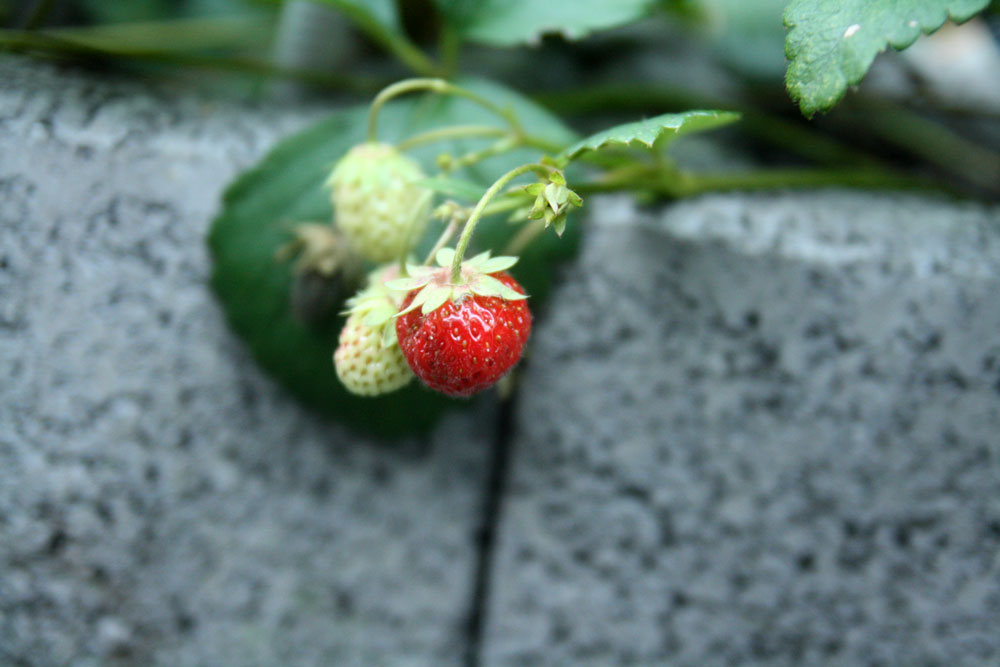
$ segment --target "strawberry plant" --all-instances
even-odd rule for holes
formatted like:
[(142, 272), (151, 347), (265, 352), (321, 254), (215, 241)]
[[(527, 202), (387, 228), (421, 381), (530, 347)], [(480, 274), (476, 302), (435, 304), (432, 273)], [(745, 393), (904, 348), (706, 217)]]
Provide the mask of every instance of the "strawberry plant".
[[(213, 284), (230, 321), (265, 369), (307, 404), (357, 427), (389, 435), (427, 428), (443, 413), (515, 372), (560, 261), (573, 255), (584, 226), (587, 199), (604, 192), (627, 192), (646, 202), (722, 190), (829, 186), (931, 189), (961, 196), (1000, 199), (997, 106), (984, 111), (933, 91), (901, 95), (881, 87), (853, 92), (885, 49), (907, 49), (918, 37), (979, 16), (980, 51), (1000, 52), (985, 26), (997, 26), (998, 3), (980, 0), (314, 0), (350, 24), (364, 45), (336, 71), (279, 65), (251, 57), (260, 50), (260, 32), (277, 24), (276, 3), (259, 0), (190, 0), (157, 30), (154, 11), (166, 12), (171, 3), (88, 3), (80, 11), (110, 25), (50, 27), (41, 9), (21, 19), (22, 30), (0, 30), (0, 46), (51, 56), (133, 66), (248, 73), (253, 79), (281, 77), (337, 90), (354, 101), (282, 142), (229, 188), (209, 235), (214, 264)], [(691, 145), (719, 149), (707, 167), (690, 167)]]
[[(562, 3), (436, 1), (442, 35), (438, 61), (409, 41), (390, 3), (330, 2), (419, 75), (388, 84), (359, 108), (345, 110), (288, 140), (231, 188), (210, 236), (217, 264), (214, 283), (235, 327), (247, 338), (261, 362), (308, 402), (346, 421), (385, 433), (428, 426), (442, 411), (463, 405), (464, 398), (488, 390), (516, 367), (528, 341), (534, 311), (542, 304), (555, 262), (573, 252), (581, 230), (577, 211), (592, 192), (630, 191), (644, 198), (679, 197), (715, 189), (829, 184), (910, 187), (921, 181), (889, 169), (866, 167), (840, 171), (778, 170), (722, 175), (680, 169), (667, 152), (677, 138), (736, 124), (741, 114), (732, 108), (693, 109), (637, 118), (582, 137), (530, 98), (494, 81), (458, 75), (461, 41), (505, 47), (538, 42), (542, 34), (557, 32), (569, 40), (635, 20), (655, 9), (653, 1)], [(806, 115), (829, 109), (861, 76), (884, 45), (905, 46), (917, 33), (938, 28), (947, 16), (965, 20), (985, 2), (836, 3), (794, 0), (786, 10), (789, 90)], [(345, 303), (303, 319), (289, 298), (304, 275), (323, 277), (329, 290), (360, 290)], [(325, 266), (309, 257), (330, 258), (317, 250), (331, 246), (342, 248), (374, 270), (366, 285), (358, 286), (347, 266)], [(847, 48), (840, 42), (856, 21), (860, 26)], [(313, 230), (325, 224), (326, 236), (305, 237), (299, 229)]]

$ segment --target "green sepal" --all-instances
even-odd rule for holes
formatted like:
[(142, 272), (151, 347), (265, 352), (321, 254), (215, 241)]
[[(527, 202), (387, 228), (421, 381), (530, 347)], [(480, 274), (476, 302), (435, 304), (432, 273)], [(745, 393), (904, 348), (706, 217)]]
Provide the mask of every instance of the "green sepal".
[(442, 306), (452, 297), (453, 289), (451, 286), (442, 286), (433, 289), (425, 288), (428, 292), (427, 296), (421, 307), (421, 312), (426, 315)]
[(450, 267), (454, 259), (455, 251), (454, 249), (448, 247), (444, 247), (439, 249), (435, 256), (435, 262), (442, 267)]
[(507, 300), (522, 300), (527, 299), (527, 295), (522, 294), (511, 288), (499, 280), (489, 275), (482, 275), (469, 287), (473, 292), (481, 296), (492, 296), (501, 297)]
[(519, 258), (512, 256), (499, 256), (490, 258), (478, 265), (477, 268), (486, 274), (491, 274), (506, 270), (514, 266), (517, 262)]
[(381, 344), (383, 348), (387, 348), (398, 345), (398, 337), (395, 325), (382, 326)]
[(389, 302), (383, 299), (381, 303), (377, 305), (367, 314), (363, 320), (364, 325), (374, 329), (380, 327), (395, 316), (397, 309)]
[(408, 292), (426, 285), (430, 280), (430, 275), (425, 275), (421, 276), (412, 276), (404, 278), (399, 278), (385, 282), (385, 287), (393, 291), (399, 291)]

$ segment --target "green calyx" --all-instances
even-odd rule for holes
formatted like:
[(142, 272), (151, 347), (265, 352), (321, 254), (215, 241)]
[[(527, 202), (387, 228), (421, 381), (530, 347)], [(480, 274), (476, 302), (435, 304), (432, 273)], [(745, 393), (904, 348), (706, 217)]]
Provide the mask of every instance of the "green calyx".
[(423, 314), (431, 313), (449, 301), (457, 301), (467, 296), (497, 297), (512, 301), (527, 299), (526, 295), (519, 293), (491, 275), (511, 268), (518, 261), (518, 257), (506, 256), (491, 257), (489, 250), (462, 262), (460, 280), (456, 282), (451, 281), (451, 268), (455, 255), (455, 249), (445, 247), (439, 250), (434, 258), (438, 267), (424, 266), (407, 266), (409, 277), (386, 281), (385, 288), (405, 294), (416, 289), (420, 290), (406, 309), (399, 312), (396, 317), (420, 308)]
[(383, 348), (398, 344), (395, 327), (389, 325), (398, 312), (401, 301), (398, 294), (388, 288), (386, 280), (397, 274), (397, 267), (392, 265), (375, 270), (370, 274), (368, 285), (348, 300), (344, 314), (357, 315), (363, 318), (362, 323), (380, 334)]
[(526, 217), (531, 220), (543, 220), (546, 228), (552, 225), (557, 235), (561, 237), (565, 229), (567, 216), (571, 208), (582, 207), (583, 199), (575, 192), (567, 187), (565, 178), (560, 171), (553, 171), (548, 177), (547, 182), (539, 182), (528, 185), (524, 189), (527, 194), (535, 197), (534, 203), (527, 213)]

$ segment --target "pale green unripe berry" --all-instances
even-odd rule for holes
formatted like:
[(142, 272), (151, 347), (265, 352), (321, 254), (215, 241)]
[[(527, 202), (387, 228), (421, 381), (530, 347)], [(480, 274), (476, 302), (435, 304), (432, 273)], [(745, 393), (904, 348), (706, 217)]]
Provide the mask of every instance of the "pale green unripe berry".
[(419, 238), (425, 229), (430, 216), (431, 192), (415, 183), (425, 178), (424, 172), (415, 161), (402, 154), (392, 145), (374, 142), (356, 145), (336, 165), (327, 182), (331, 189), (336, 225), (351, 242), (360, 254), (371, 261), (384, 262), (398, 258), (405, 250), (409, 240)]
[(354, 313), (349, 316), (340, 335), (338, 347), (334, 354), (334, 363), (337, 375), (343, 385), (352, 393), (364, 396), (376, 396), (397, 390), (408, 384), (415, 377), (397, 343), (386, 344), (379, 328), (371, 327), (365, 323), (365, 313)]

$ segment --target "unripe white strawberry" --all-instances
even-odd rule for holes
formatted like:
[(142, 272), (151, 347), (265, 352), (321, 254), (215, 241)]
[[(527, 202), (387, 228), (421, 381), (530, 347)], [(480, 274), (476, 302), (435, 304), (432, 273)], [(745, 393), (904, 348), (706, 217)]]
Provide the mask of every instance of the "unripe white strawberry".
[(334, 363), (338, 377), (344, 386), (352, 393), (364, 396), (374, 396), (394, 391), (408, 384), (414, 377), (398, 344), (383, 345), (383, 337), (378, 330), (365, 324), (363, 314), (353, 313), (348, 319), (340, 335), (338, 347), (334, 354)]
[(425, 228), (429, 218), (432, 193), (416, 183), (426, 177), (419, 165), (389, 144), (368, 142), (354, 147), (337, 163), (326, 184), (331, 188), (336, 224), (351, 241), (359, 253), (371, 261), (384, 262), (397, 258), (410, 240), (419, 238)]
[(395, 276), (395, 268), (373, 272), (369, 287), (360, 292), (348, 302), (350, 314), (340, 334), (338, 347), (334, 353), (334, 365), (339, 379), (350, 392), (364, 396), (374, 396), (391, 392), (401, 388), (410, 382), (414, 376), (398, 344), (393, 318), (399, 307), (398, 298), (384, 287), (384, 280)]

